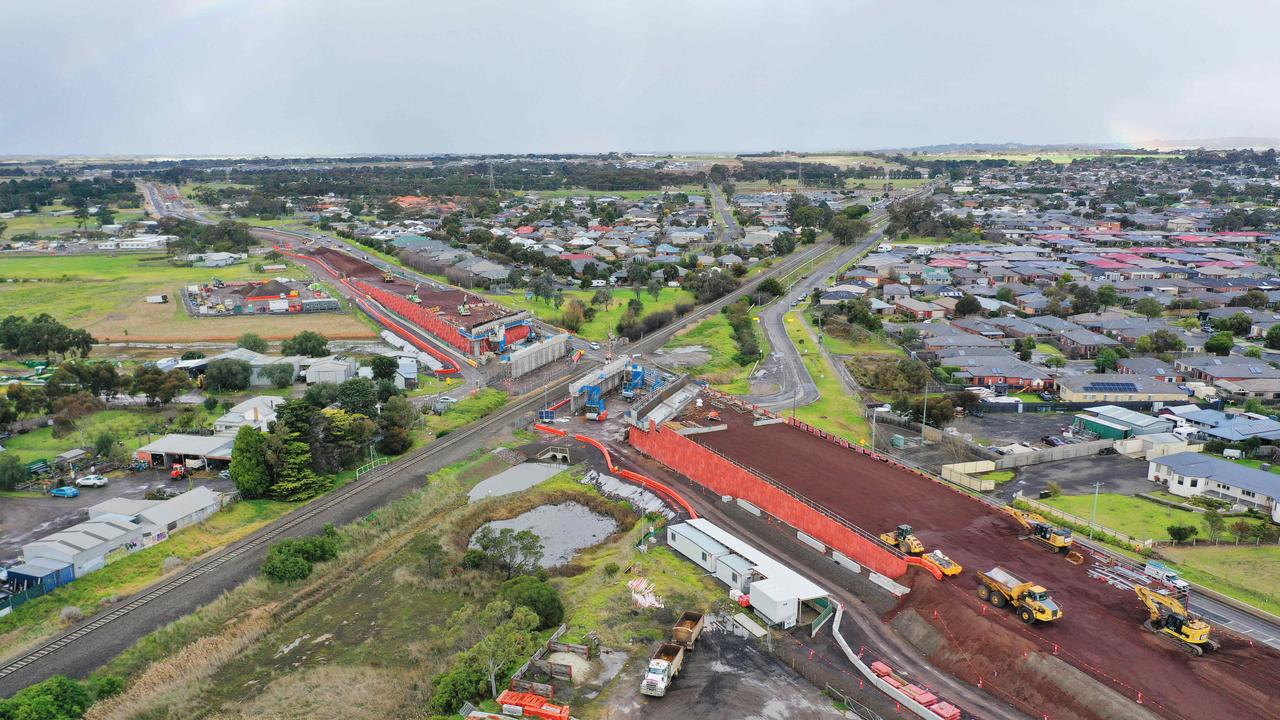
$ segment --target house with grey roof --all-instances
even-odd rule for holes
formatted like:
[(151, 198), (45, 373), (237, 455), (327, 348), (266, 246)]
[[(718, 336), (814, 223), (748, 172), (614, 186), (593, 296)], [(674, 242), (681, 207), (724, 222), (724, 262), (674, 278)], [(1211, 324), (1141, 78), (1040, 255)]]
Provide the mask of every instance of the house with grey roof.
[(1148, 471), (1148, 480), (1165, 486), (1173, 494), (1183, 497), (1206, 496), (1230, 502), (1239, 507), (1256, 509), (1267, 514), (1273, 522), (1280, 522), (1280, 475), (1235, 463), (1219, 457), (1190, 452), (1181, 452), (1163, 456), (1150, 461)]

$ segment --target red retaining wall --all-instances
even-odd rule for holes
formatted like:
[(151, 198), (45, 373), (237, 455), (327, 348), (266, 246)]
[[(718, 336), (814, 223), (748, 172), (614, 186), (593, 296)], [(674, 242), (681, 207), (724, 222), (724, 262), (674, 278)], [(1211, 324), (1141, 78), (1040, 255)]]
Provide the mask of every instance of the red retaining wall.
[(396, 293), (383, 289), (362, 281), (355, 281), (356, 286), (389, 309), (430, 332), (442, 341), (469, 355), (471, 351), (471, 341), (461, 335), (458, 328), (442, 320), (436, 315)]
[(630, 444), (678, 472), (719, 494), (743, 499), (874, 571), (891, 578), (898, 578), (907, 573), (908, 565), (904, 558), (891, 552), (837, 520), (808, 505), (798, 498), (710, 450), (665, 427), (659, 427), (647, 432), (633, 426), (630, 430)]

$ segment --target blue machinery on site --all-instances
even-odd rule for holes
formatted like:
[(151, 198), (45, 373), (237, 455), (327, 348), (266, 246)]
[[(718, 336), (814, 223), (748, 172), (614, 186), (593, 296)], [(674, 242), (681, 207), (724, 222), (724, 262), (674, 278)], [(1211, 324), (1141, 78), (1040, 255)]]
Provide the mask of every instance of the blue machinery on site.
[(630, 401), (635, 398), (637, 390), (648, 388), (650, 392), (655, 391), (665, 385), (667, 381), (665, 374), (659, 371), (646, 369), (637, 363), (632, 363), (626, 370), (626, 379), (623, 385), (621, 393), (626, 400)]
[(587, 398), (584, 408), (587, 419), (604, 421), (607, 417), (607, 412), (601, 388), (596, 385), (589, 385), (582, 389)]

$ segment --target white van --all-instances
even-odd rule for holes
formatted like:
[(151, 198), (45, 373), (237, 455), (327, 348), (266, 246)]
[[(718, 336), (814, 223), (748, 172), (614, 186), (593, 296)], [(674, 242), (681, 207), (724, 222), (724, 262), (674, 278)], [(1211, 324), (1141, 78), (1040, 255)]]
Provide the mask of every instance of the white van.
[(590, 285), (597, 288), (606, 287), (607, 281), (603, 279), (594, 279)]

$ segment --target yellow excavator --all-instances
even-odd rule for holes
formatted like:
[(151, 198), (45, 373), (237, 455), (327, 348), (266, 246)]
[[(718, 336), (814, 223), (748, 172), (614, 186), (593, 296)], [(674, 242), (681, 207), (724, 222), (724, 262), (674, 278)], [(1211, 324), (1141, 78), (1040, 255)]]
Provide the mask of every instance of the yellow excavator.
[(1006, 505), (1005, 511), (1017, 520), (1029, 533), (1030, 538), (1039, 542), (1055, 553), (1067, 552), (1072, 549), (1073, 541), (1071, 529), (1055, 526), (1040, 514), (1023, 511)]
[(882, 533), (879, 538), (887, 544), (898, 549), (905, 554), (912, 555), (921, 555), (925, 551), (922, 543), (914, 534), (914, 530), (910, 525), (902, 524), (892, 531)]
[(1175, 598), (1165, 595), (1145, 586), (1137, 585), (1133, 589), (1149, 611), (1149, 618), (1142, 624), (1151, 632), (1167, 637), (1178, 643), (1181, 648), (1195, 656), (1218, 650), (1220, 645), (1209, 637), (1212, 629), (1206, 621), (1192, 616), (1181, 602)]

